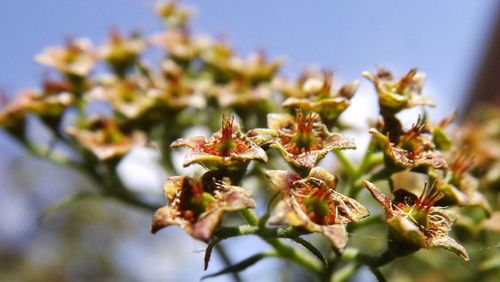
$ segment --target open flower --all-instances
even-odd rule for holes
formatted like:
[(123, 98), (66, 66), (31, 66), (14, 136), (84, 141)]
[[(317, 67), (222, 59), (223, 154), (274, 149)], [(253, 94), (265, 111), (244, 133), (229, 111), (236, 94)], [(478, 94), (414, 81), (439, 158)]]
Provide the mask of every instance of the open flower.
[(129, 76), (124, 79), (120, 79), (114, 76), (102, 78), (100, 81), (100, 85), (93, 88), (89, 95), (89, 97), (97, 99), (102, 99), (110, 103), (114, 111), (127, 118), (128, 119), (136, 119), (145, 113), (149, 109), (154, 106), (155, 101), (152, 95), (149, 95), (149, 88), (150, 84), (146, 78), (139, 76)]
[(378, 68), (377, 73), (363, 72), (363, 76), (370, 80), (374, 85), (379, 97), (379, 102), (381, 111), (391, 113), (396, 113), (402, 110), (421, 105), (434, 106), (434, 102), (432, 100), (421, 95), (422, 87), (423, 89), (424, 76), (422, 73), (418, 73), (415, 68), (411, 69), (408, 73), (399, 79), (395, 79), (391, 73), (386, 69), (382, 68)]
[(87, 39), (72, 39), (67, 41), (66, 47), (48, 47), (40, 54), (35, 57), (35, 60), (39, 63), (53, 68), (66, 75), (81, 77), (88, 75), (95, 65), (96, 59), (91, 42)]
[[(306, 90), (310, 90), (312, 85), (315, 89), (321, 88), (323, 81), (324, 75), (315, 68), (305, 68), (301, 73), (297, 79), (290, 79), (286, 77), (282, 76), (275, 77), (272, 82), (273, 89), (281, 94), (285, 97), (305, 98), (311, 95), (311, 93), (307, 93)], [(306, 82), (309, 82), (307, 87)]]
[(0, 128), (3, 128), (14, 137), (18, 138), (20, 140), (24, 139), (25, 137), (26, 118), (30, 112), (31, 108), (30, 104), (32, 103), (33, 97), (32, 93), (23, 91), (18, 94), (13, 100), (9, 100), (5, 93), (0, 91), (0, 106), (3, 106), (0, 110)]
[(133, 34), (128, 38), (124, 38), (117, 30), (113, 30), (108, 40), (99, 50), (99, 54), (111, 67), (116, 74), (123, 76), (129, 68), (133, 66), (137, 62), (142, 51), (146, 48), (146, 44), (139, 34)]
[(307, 177), (302, 179), (300, 175), (292, 171), (271, 170), (267, 171), (266, 175), (274, 189), (278, 189), (283, 196), (283, 200), (278, 203), (270, 220), (271, 224), (287, 224), (298, 227), (302, 227), (309, 231), (322, 233), (330, 240), (334, 248), (341, 252), (344, 248), (347, 242), (348, 238), (346, 230), (346, 224), (359, 220), (369, 215), (368, 210), (355, 200), (336, 192), (337, 179), (323, 168), (316, 167), (312, 169)]
[(196, 180), (186, 176), (174, 176), (167, 179), (163, 188), (168, 204), (158, 209), (154, 215), (151, 230), (154, 233), (167, 226), (174, 225), (179, 226), (196, 239), (206, 242), (208, 242), (212, 234), (221, 221), (223, 216), (226, 211), (233, 211), (255, 207), (255, 202), (251, 197), (251, 193), (242, 187), (231, 186), (213, 179), (206, 181)]
[(240, 129), (238, 124), (234, 122), (234, 117), (227, 114), (223, 114), (222, 121), (222, 126), (220, 131), (214, 134), (209, 138), (202, 136), (198, 136), (185, 139), (179, 139), (171, 144), (171, 148), (186, 147), (191, 148), (186, 156), (183, 165), (185, 167), (195, 163), (199, 164), (210, 170), (233, 170), (240, 171), (246, 168), (250, 160), (257, 160), (262, 162), (266, 162), (268, 158), (264, 150), (252, 142)]
[(188, 7), (178, 5), (179, 1), (173, 0), (167, 1), (159, 1), (155, 6), (155, 11), (162, 19), (165, 24), (170, 27), (175, 27), (182, 28), (186, 26), (190, 19), (192, 13), (192, 9)]
[(451, 149), (453, 145), (452, 137), (448, 134), (447, 129), (455, 120), (457, 116), (457, 112), (455, 111), (451, 113), (451, 114), (444, 118), (437, 124), (427, 123), (426, 127), (428, 128), (428, 131), (432, 133), (433, 138), (433, 142), (438, 150), (443, 151), (447, 151)]
[(398, 170), (421, 167), (431, 167), (439, 169), (446, 169), (448, 166), (441, 154), (435, 147), (432, 134), (426, 131), (425, 121), (419, 118), (419, 119), (408, 131), (404, 132), (399, 136), (391, 136), (385, 135), (373, 128), (369, 130), (369, 131), (378, 142), (384, 151), (384, 155), (386, 162), (394, 168)]
[(217, 85), (212, 88), (213, 95), (217, 99), (220, 106), (225, 108), (230, 107), (236, 108), (245, 109), (264, 106), (272, 96), (272, 92), (268, 85), (263, 83), (258, 86), (254, 87), (250, 87), (247, 85), (239, 83), (236, 81), (230, 84), (222, 85)]
[(236, 80), (243, 80), (248, 81), (250, 85), (255, 86), (263, 82), (269, 82), (275, 75), (279, 69), (282, 64), (282, 59), (275, 59), (271, 61), (267, 60), (264, 50), (260, 50), (259, 52), (251, 54), (245, 59), (237, 57), (232, 57), (229, 61), (229, 68), (234, 74)]
[(74, 104), (75, 98), (71, 91), (72, 89), (68, 83), (59, 81), (51, 81), (47, 80), (43, 82), (43, 90), (33, 89), (26, 89), (21, 91), (20, 95), (26, 97), (26, 107), (28, 107), (29, 111), (40, 117), (43, 122), (54, 130), (58, 130), (65, 111), (69, 107)]
[(48, 125), (58, 126), (64, 110), (74, 102), (74, 97), (69, 93), (70, 89), (69, 85), (63, 82), (51, 81), (44, 81), (43, 90), (31, 89), (26, 89), (19, 92), (13, 100), (9, 102), (4, 98), (4, 107), (0, 113), (0, 126), (7, 127), (15, 127), (23, 123), (27, 114), (33, 113), (39, 116), (45, 121), (51, 123)]
[[(235, 79), (234, 65), (231, 67), (231, 63), (234, 58), (234, 49), (222, 38), (215, 40), (205, 40), (203, 45), (200, 49), (200, 58), (206, 71), (205, 75), (210, 78), (217, 84), (226, 84)], [(238, 79), (242, 79), (241, 77)]]
[(332, 92), (332, 71), (323, 71), (323, 79), (313, 78), (307, 79), (303, 85), (302, 91), (305, 93), (306, 97), (291, 97), (285, 100), (282, 104), (282, 106), (300, 109), (309, 112), (314, 112), (318, 113), (324, 122), (330, 125), (335, 122), (343, 111), (345, 111), (350, 104), (350, 100), (355, 93), (359, 85), (359, 81), (355, 81), (345, 85), (339, 89), (336, 93)]
[(389, 227), (389, 246), (392, 251), (401, 255), (407, 255), (421, 248), (427, 248), (440, 247), (454, 252), (465, 260), (469, 260), (469, 257), (464, 247), (459, 244), (448, 235), (454, 220), (454, 216), (443, 207), (434, 206), (435, 203), (443, 197), (443, 194), (437, 191), (433, 185), (429, 188), (425, 187), (420, 197), (401, 189), (395, 191), (395, 197), (392, 201), (377, 187), (373, 184), (365, 180), (363, 184), (377, 201), (381, 203), (386, 213), (386, 220)]
[(170, 30), (154, 35), (151, 39), (152, 44), (166, 50), (169, 57), (177, 62), (185, 63), (191, 61), (198, 56), (201, 48), (200, 44), (203, 45), (205, 41), (204, 37), (191, 36), (187, 30)]
[(154, 86), (148, 90), (148, 95), (154, 98), (156, 102), (155, 103), (160, 109), (164, 109), (168, 111), (177, 111), (189, 107), (200, 109), (206, 107), (206, 100), (204, 95), (212, 85), (205, 80), (201, 79), (195, 79), (191, 78), (185, 74), (180, 65), (169, 59), (163, 61), (161, 65), (162, 76), (153, 76)]
[(461, 151), (453, 152), (453, 156), (449, 169), (445, 172), (444, 176), (437, 172), (430, 173), (436, 183), (437, 189), (445, 194), (444, 200), (446, 204), (454, 204), (462, 206), (478, 206), (485, 210), (489, 215), (493, 212), (485, 196), (479, 191), (479, 180), (470, 174), (470, 170), (472, 169), (474, 164), (473, 157)]
[(82, 128), (71, 127), (66, 130), (68, 134), (72, 136), (85, 148), (89, 150), (100, 160), (112, 160), (121, 157), (127, 153), (136, 145), (145, 143), (145, 139), (140, 133), (133, 134), (124, 130), (110, 118), (102, 117), (97, 117), (86, 121)]
[(471, 114), (471, 118), (458, 129), (457, 139), (461, 149), (465, 149), (466, 152), (474, 156), (475, 165), (472, 171), (473, 175), (481, 179), (481, 187), (488, 188), (486, 187), (496, 188), (500, 187), (500, 153), (500, 144), (499, 140), (500, 132), (500, 108), (485, 104), (481, 106)]
[(329, 152), (334, 150), (355, 149), (356, 147), (352, 138), (345, 137), (338, 133), (330, 133), (317, 114), (311, 113), (304, 116), (301, 111), (298, 111), (295, 118), (287, 114), (268, 114), (268, 127), (277, 132), (277, 137), (270, 140), (270, 147), (277, 149), (284, 159), (291, 165), (296, 168), (309, 170), (313, 167)]

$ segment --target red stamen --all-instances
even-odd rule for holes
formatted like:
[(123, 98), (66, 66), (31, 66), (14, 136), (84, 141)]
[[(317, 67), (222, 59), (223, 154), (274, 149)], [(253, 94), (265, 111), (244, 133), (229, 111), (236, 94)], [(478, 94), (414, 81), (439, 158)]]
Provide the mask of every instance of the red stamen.
[(313, 113), (309, 113), (306, 117), (304, 117), (301, 111), (297, 111), (296, 116), (296, 122), (298, 126), (298, 130), (297, 134), (308, 134), (312, 133), (313, 125), (314, 125), (314, 121), (317, 117), (317, 114)]
[(457, 175), (462, 176), (465, 172), (469, 171), (474, 164), (474, 158), (475, 157), (466, 155), (463, 151), (459, 152), (457, 156), (451, 165), (451, 170), (457, 174)]
[(222, 136), (221, 141), (223, 142), (227, 142), (232, 140), (233, 131), (234, 117), (234, 116), (224, 113), (222, 117), (222, 121), (221, 132)]
[(326, 96), (327, 96), (331, 93), (330, 92), (333, 82), (333, 72), (330, 70), (324, 70), (323, 73), (323, 79), (324, 79), (321, 93)]
[(400, 80), (396, 89), (396, 93), (402, 93), (405, 89), (409, 85), (411, 84), (413, 79), (417, 72), (418, 71), (414, 68), (413, 68)]

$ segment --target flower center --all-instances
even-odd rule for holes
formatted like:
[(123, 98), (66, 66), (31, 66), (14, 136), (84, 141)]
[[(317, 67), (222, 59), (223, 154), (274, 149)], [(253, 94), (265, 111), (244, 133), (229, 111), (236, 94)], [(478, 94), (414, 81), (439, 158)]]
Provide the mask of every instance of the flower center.
[(315, 118), (317, 114), (311, 113), (304, 117), (301, 111), (298, 111), (296, 115), (297, 130), (294, 137), (291, 140), (297, 148), (301, 149), (305, 149), (307, 150), (311, 148), (316, 142), (316, 137), (313, 131), (313, 127)]
[(307, 186), (303, 188), (298, 191), (298, 201), (302, 209), (307, 215), (311, 221), (321, 225), (330, 225), (335, 223), (336, 217), (336, 210), (332, 200), (331, 199), (329, 191), (326, 189), (321, 189)]
[(412, 127), (401, 136), (399, 141), (402, 148), (408, 151), (407, 158), (414, 159), (416, 158), (425, 150), (424, 145), (418, 137), (420, 136), (425, 127), (425, 120), (419, 117), (417, 123), (412, 125)]
[(203, 183), (190, 183), (190, 188), (186, 189), (181, 197), (179, 205), (179, 209), (183, 218), (189, 221), (195, 221), (207, 208), (210, 203), (214, 200), (213, 196), (209, 193), (204, 191)]
[(236, 146), (236, 142), (234, 141), (232, 136), (233, 134), (233, 130), (234, 116), (226, 114), (223, 114), (222, 120), (221, 135), (220, 141), (218, 145), (217, 146), (218, 151), (219, 151), (221, 156), (227, 157), (232, 151)]
[(397, 203), (397, 207), (412, 218), (414, 220), (421, 226), (428, 229), (429, 223), (429, 212), (431, 208), (438, 201), (445, 195), (436, 189), (434, 185), (430, 186), (430, 188), (426, 185), (420, 197), (416, 198), (412, 193), (413, 197), (409, 197), (404, 198), (406, 202), (401, 202)]
[(98, 120), (89, 125), (89, 130), (97, 133), (101, 142), (104, 144), (115, 144), (119, 143), (125, 139), (123, 134), (115, 123), (109, 120)]
[(65, 63), (70, 64), (77, 62), (80, 58), (80, 56), (83, 52), (82, 48), (76, 43), (72, 40), (71, 39), (66, 42), (66, 50), (64, 51), (63, 60)]

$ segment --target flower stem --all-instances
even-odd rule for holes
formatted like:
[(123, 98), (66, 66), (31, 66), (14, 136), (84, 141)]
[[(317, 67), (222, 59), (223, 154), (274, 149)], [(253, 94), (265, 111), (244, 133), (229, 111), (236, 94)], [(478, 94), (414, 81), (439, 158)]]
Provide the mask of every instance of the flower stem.
[(334, 153), (337, 158), (341, 163), (346, 170), (348, 174), (350, 179), (354, 179), (356, 177), (357, 171), (356, 169), (350, 160), (344, 155), (342, 151), (336, 150), (335, 149)]
[(356, 173), (356, 178), (358, 178), (365, 174), (367, 169), (372, 165), (374, 165), (370, 162), (372, 154), (375, 152), (376, 146), (377, 145), (375, 139), (372, 137), (369, 142), (368, 146), (359, 166)]
[[(269, 233), (266, 227), (264, 225), (264, 229), (259, 231), (256, 235), (257, 235), (262, 239), (273, 247), (278, 255), (280, 257), (293, 262), (314, 273), (321, 273), (322, 269), (321, 263), (310, 256), (287, 245), (282, 242), (278, 239), (268, 237)], [(252, 209), (245, 209), (240, 211), (240, 213), (249, 225), (254, 226), (258, 226), (259, 218)]]
[(240, 211), (240, 213), (248, 224), (253, 226), (257, 226), (259, 221), (259, 218), (253, 210), (253, 209), (248, 208)]
[(379, 256), (375, 256), (369, 255), (362, 253), (355, 249), (350, 248), (346, 248), (342, 256), (343, 260), (350, 261), (356, 261), (357, 263), (366, 265), (372, 268), (377, 268), (382, 266), (392, 261), (398, 257), (395, 254), (387, 250)]
[(278, 256), (285, 259), (293, 262), (314, 273), (321, 273), (322, 269), (321, 264), (308, 255), (303, 252), (297, 250), (283, 243), (277, 239), (263, 239), (274, 248), (278, 254)]
[(329, 281), (337, 282), (341, 282), (348, 281), (354, 274), (360, 266), (360, 265), (353, 263), (351, 263), (346, 265), (339, 270), (335, 271), (333, 278)]

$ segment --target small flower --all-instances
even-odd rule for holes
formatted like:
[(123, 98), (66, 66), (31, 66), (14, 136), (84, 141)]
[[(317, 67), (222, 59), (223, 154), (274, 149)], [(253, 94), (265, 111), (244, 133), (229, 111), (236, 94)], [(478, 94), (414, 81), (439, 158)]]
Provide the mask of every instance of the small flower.
[(9, 99), (4, 92), (0, 91), (0, 106), (2, 106), (0, 113), (0, 128), (3, 128), (10, 134), (14, 137), (20, 140), (24, 140), (25, 136), (26, 119), (31, 110), (30, 105), (32, 102), (33, 97), (32, 93), (28, 92), (20, 92), (13, 100), (9, 100)]
[(198, 46), (198, 42), (197, 37), (192, 37), (187, 30), (169, 30), (162, 33), (155, 35), (151, 38), (151, 43), (156, 46), (160, 47), (166, 50), (169, 57), (175, 61), (183, 63), (189, 62), (198, 56), (200, 51), (200, 46)]
[(184, 28), (188, 23), (190, 19), (192, 12), (189, 7), (179, 6), (178, 3), (180, 1), (172, 0), (167, 1), (162, 1), (157, 3), (155, 7), (156, 12), (162, 19), (167, 26), (172, 27)]
[(251, 197), (251, 193), (242, 187), (233, 186), (211, 179), (207, 181), (196, 180), (186, 176), (174, 176), (167, 179), (163, 188), (168, 204), (156, 211), (154, 215), (151, 230), (153, 234), (166, 226), (175, 225), (179, 226), (196, 239), (206, 242), (208, 242), (212, 234), (219, 224), (223, 216), (226, 211), (235, 211), (247, 208), (255, 208), (255, 202)]
[[(285, 77), (281, 76), (274, 78), (272, 82), (273, 89), (282, 94), (286, 97), (301, 98), (307, 98), (311, 94), (305, 91), (311, 90), (311, 86), (316, 89), (321, 87), (323, 85), (323, 81), (324, 75), (313, 68), (307, 68), (303, 70), (297, 79), (289, 79)], [(309, 84), (306, 87), (306, 82)]]
[(212, 41), (206, 40), (201, 42), (200, 52), (200, 57), (206, 71), (206, 75), (210, 77), (216, 84), (224, 84), (228, 83), (234, 79), (235, 72), (230, 69), (235, 66), (231, 66), (231, 61), (234, 57), (234, 52), (232, 48), (224, 40), (224, 38), (222, 38)]
[(469, 260), (469, 257), (464, 247), (459, 244), (448, 235), (455, 217), (443, 207), (434, 206), (435, 203), (443, 197), (443, 194), (437, 191), (433, 185), (429, 188), (425, 187), (420, 197), (401, 189), (395, 191), (395, 197), (392, 201), (378, 188), (373, 184), (365, 180), (363, 184), (377, 201), (381, 203), (386, 213), (386, 220), (389, 227), (389, 248), (394, 252), (404, 255), (409, 254), (421, 248), (427, 248), (440, 247), (454, 252), (465, 260)]
[(231, 58), (229, 62), (229, 68), (234, 74), (235, 80), (243, 80), (248, 82), (251, 86), (255, 86), (261, 83), (265, 82), (269, 82), (275, 75), (277, 73), (283, 62), (281, 59), (276, 59), (268, 62), (264, 50), (260, 50), (259, 52), (250, 55), (245, 59), (235, 57)]
[(64, 82), (47, 80), (43, 82), (43, 90), (29, 89), (23, 90), (21, 95), (27, 95), (31, 100), (28, 105), (30, 111), (40, 117), (43, 122), (54, 130), (58, 130), (63, 117), (64, 112), (75, 103), (75, 97), (71, 92), (72, 88), (68, 83)]
[(399, 136), (389, 136), (385, 135), (373, 128), (369, 130), (369, 131), (378, 142), (384, 151), (384, 155), (386, 162), (392, 166), (392, 168), (399, 170), (411, 168), (424, 167), (431, 167), (439, 169), (446, 169), (448, 166), (444, 159), (433, 143), (432, 134), (426, 131), (425, 121), (419, 118), (419, 119), (408, 131), (404, 132)]
[(127, 71), (131, 67), (138, 61), (140, 55), (146, 47), (146, 44), (139, 34), (132, 34), (132, 36), (128, 38), (124, 38), (117, 30), (113, 30), (108, 40), (99, 50), (99, 54), (111, 67), (116, 74), (123, 76)]
[(48, 47), (40, 54), (35, 57), (35, 60), (39, 63), (53, 68), (66, 75), (81, 77), (87, 76), (93, 68), (96, 61), (96, 57), (92, 48), (91, 42), (87, 39), (72, 39), (67, 41), (66, 47)]
[(128, 119), (137, 119), (151, 108), (154, 106), (155, 99), (148, 93), (150, 84), (149, 84), (148, 80), (140, 76), (129, 76), (124, 79), (120, 79), (114, 76), (109, 77), (105, 77), (100, 80), (100, 85), (92, 89), (88, 97), (96, 99), (101, 99), (109, 102), (114, 111), (127, 118)]
[(178, 111), (188, 107), (199, 109), (206, 107), (206, 101), (204, 94), (211, 85), (204, 80), (200, 79), (193, 79), (184, 74), (183, 70), (180, 65), (169, 59), (168, 59), (161, 63), (162, 76), (153, 76), (154, 86), (148, 90), (148, 95), (152, 97), (156, 100), (155, 105), (162, 109), (169, 111)]
[(471, 116), (470, 120), (458, 128), (456, 138), (461, 149), (463, 149), (469, 154), (473, 155), (475, 164), (472, 174), (481, 180), (481, 186), (486, 187), (499, 187), (500, 179), (500, 144), (499, 140), (500, 132), (500, 108), (489, 105), (481, 105)]
[(442, 176), (437, 172), (430, 173), (436, 184), (437, 189), (445, 194), (444, 201), (448, 204), (454, 204), (462, 206), (476, 206), (480, 207), (489, 214), (491, 214), (492, 210), (486, 198), (482, 193), (478, 191), (479, 187), (479, 180), (472, 176), (470, 172), (474, 165), (473, 157), (468, 155), (461, 150), (457, 152), (453, 152), (453, 156), (448, 171), (447, 169), (444, 176)]
[(421, 105), (430, 106), (434, 106), (434, 103), (431, 99), (421, 96), (422, 86), (423, 88), (424, 77), (422, 73), (418, 73), (415, 68), (411, 69), (406, 75), (399, 79), (395, 79), (387, 69), (382, 68), (378, 68), (377, 73), (363, 72), (363, 76), (370, 80), (374, 85), (379, 97), (379, 102), (381, 111), (391, 113), (396, 113), (402, 110)]
[(359, 81), (355, 81), (345, 85), (339, 89), (336, 93), (332, 92), (332, 71), (323, 71), (323, 79), (310, 78), (304, 82), (303, 91), (307, 96), (301, 98), (291, 97), (285, 100), (282, 104), (282, 106), (300, 109), (305, 111), (318, 113), (324, 122), (330, 125), (336, 122), (341, 113), (346, 110), (350, 104), (350, 100), (355, 93), (359, 85)]
[(266, 175), (269, 179), (272, 187), (279, 190), (283, 196), (283, 200), (278, 203), (270, 220), (271, 224), (287, 224), (298, 227), (302, 227), (309, 231), (322, 233), (330, 240), (334, 248), (340, 252), (343, 250), (347, 242), (346, 224), (359, 220), (369, 215), (368, 210), (355, 200), (336, 192), (337, 179), (323, 168), (316, 167), (312, 169), (307, 177), (302, 179), (300, 175), (294, 172), (289, 171), (271, 170), (266, 172)]
[(19, 92), (14, 100), (8, 103), (6, 98), (4, 108), (0, 113), (0, 125), (9, 126), (15, 126), (24, 120), (27, 114), (32, 113), (36, 114), (45, 121), (54, 121), (57, 126), (63, 113), (67, 107), (73, 104), (75, 98), (67, 91), (71, 91), (71, 87), (65, 82), (49, 81), (44, 81), (43, 90), (31, 89), (26, 89)]
[(124, 131), (113, 119), (103, 117), (91, 118), (84, 124), (82, 128), (71, 127), (66, 130), (67, 133), (72, 136), (85, 148), (90, 150), (100, 161), (113, 160), (121, 157), (130, 151), (134, 146), (145, 143), (144, 138), (140, 133), (134, 134)]
[(246, 168), (250, 160), (257, 160), (265, 163), (268, 159), (265, 151), (252, 142), (247, 136), (240, 131), (239, 125), (234, 123), (234, 117), (223, 113), (221, 130), (209, 138), (198, 136), (185, 139), (179, 139), (172, 143), (171, 148), (186, 147), (191, 148), (185, 159), (183, 166), (186, 167), (194, 163), (197, 163), (210, 170), (235, 170), (240, 171)]
[(297, 111), (296, 117), (286, 114), (268, 114), (268, 127), (277, 131), (278, 137), (274, 138), (269, 141), (271, 148), (277, 149), (284, 159), (294, 167), (308, 170), (315, 166), (328, 152), (335, 150), (352, 149), (356, 148), (354, 141), (351, 138), (345, 137), (338, 133), (330, 133), (317, 114), (313, 113), (304, 116), (301, 111)]
[(247, 85), (243, 85), (237, 82), (234, 82), (229, 84), (218, 86), (214, 86), (212, 90), (213, 94), (217, 99), (220, 106), (224, 108), (230, 107), (235, 108), (243, 109), (251, 107), (259, 107), (264, 105), (272, 97), (272, 93), (269, 87), (265, 84), (261, 84), (258, 86), (252, 88)]
[(436, 125), (428, 124), (429, 129), (432, 134), (433, 138), (433, 142), (438, 150), (444, 151), (448, 150), (452, 147), (453, 143), (451, 138), (444, 130), (455, 120), (457, 116), (457, 112), (453, 112), (453, 113), (446, 117), (442, 120)]

